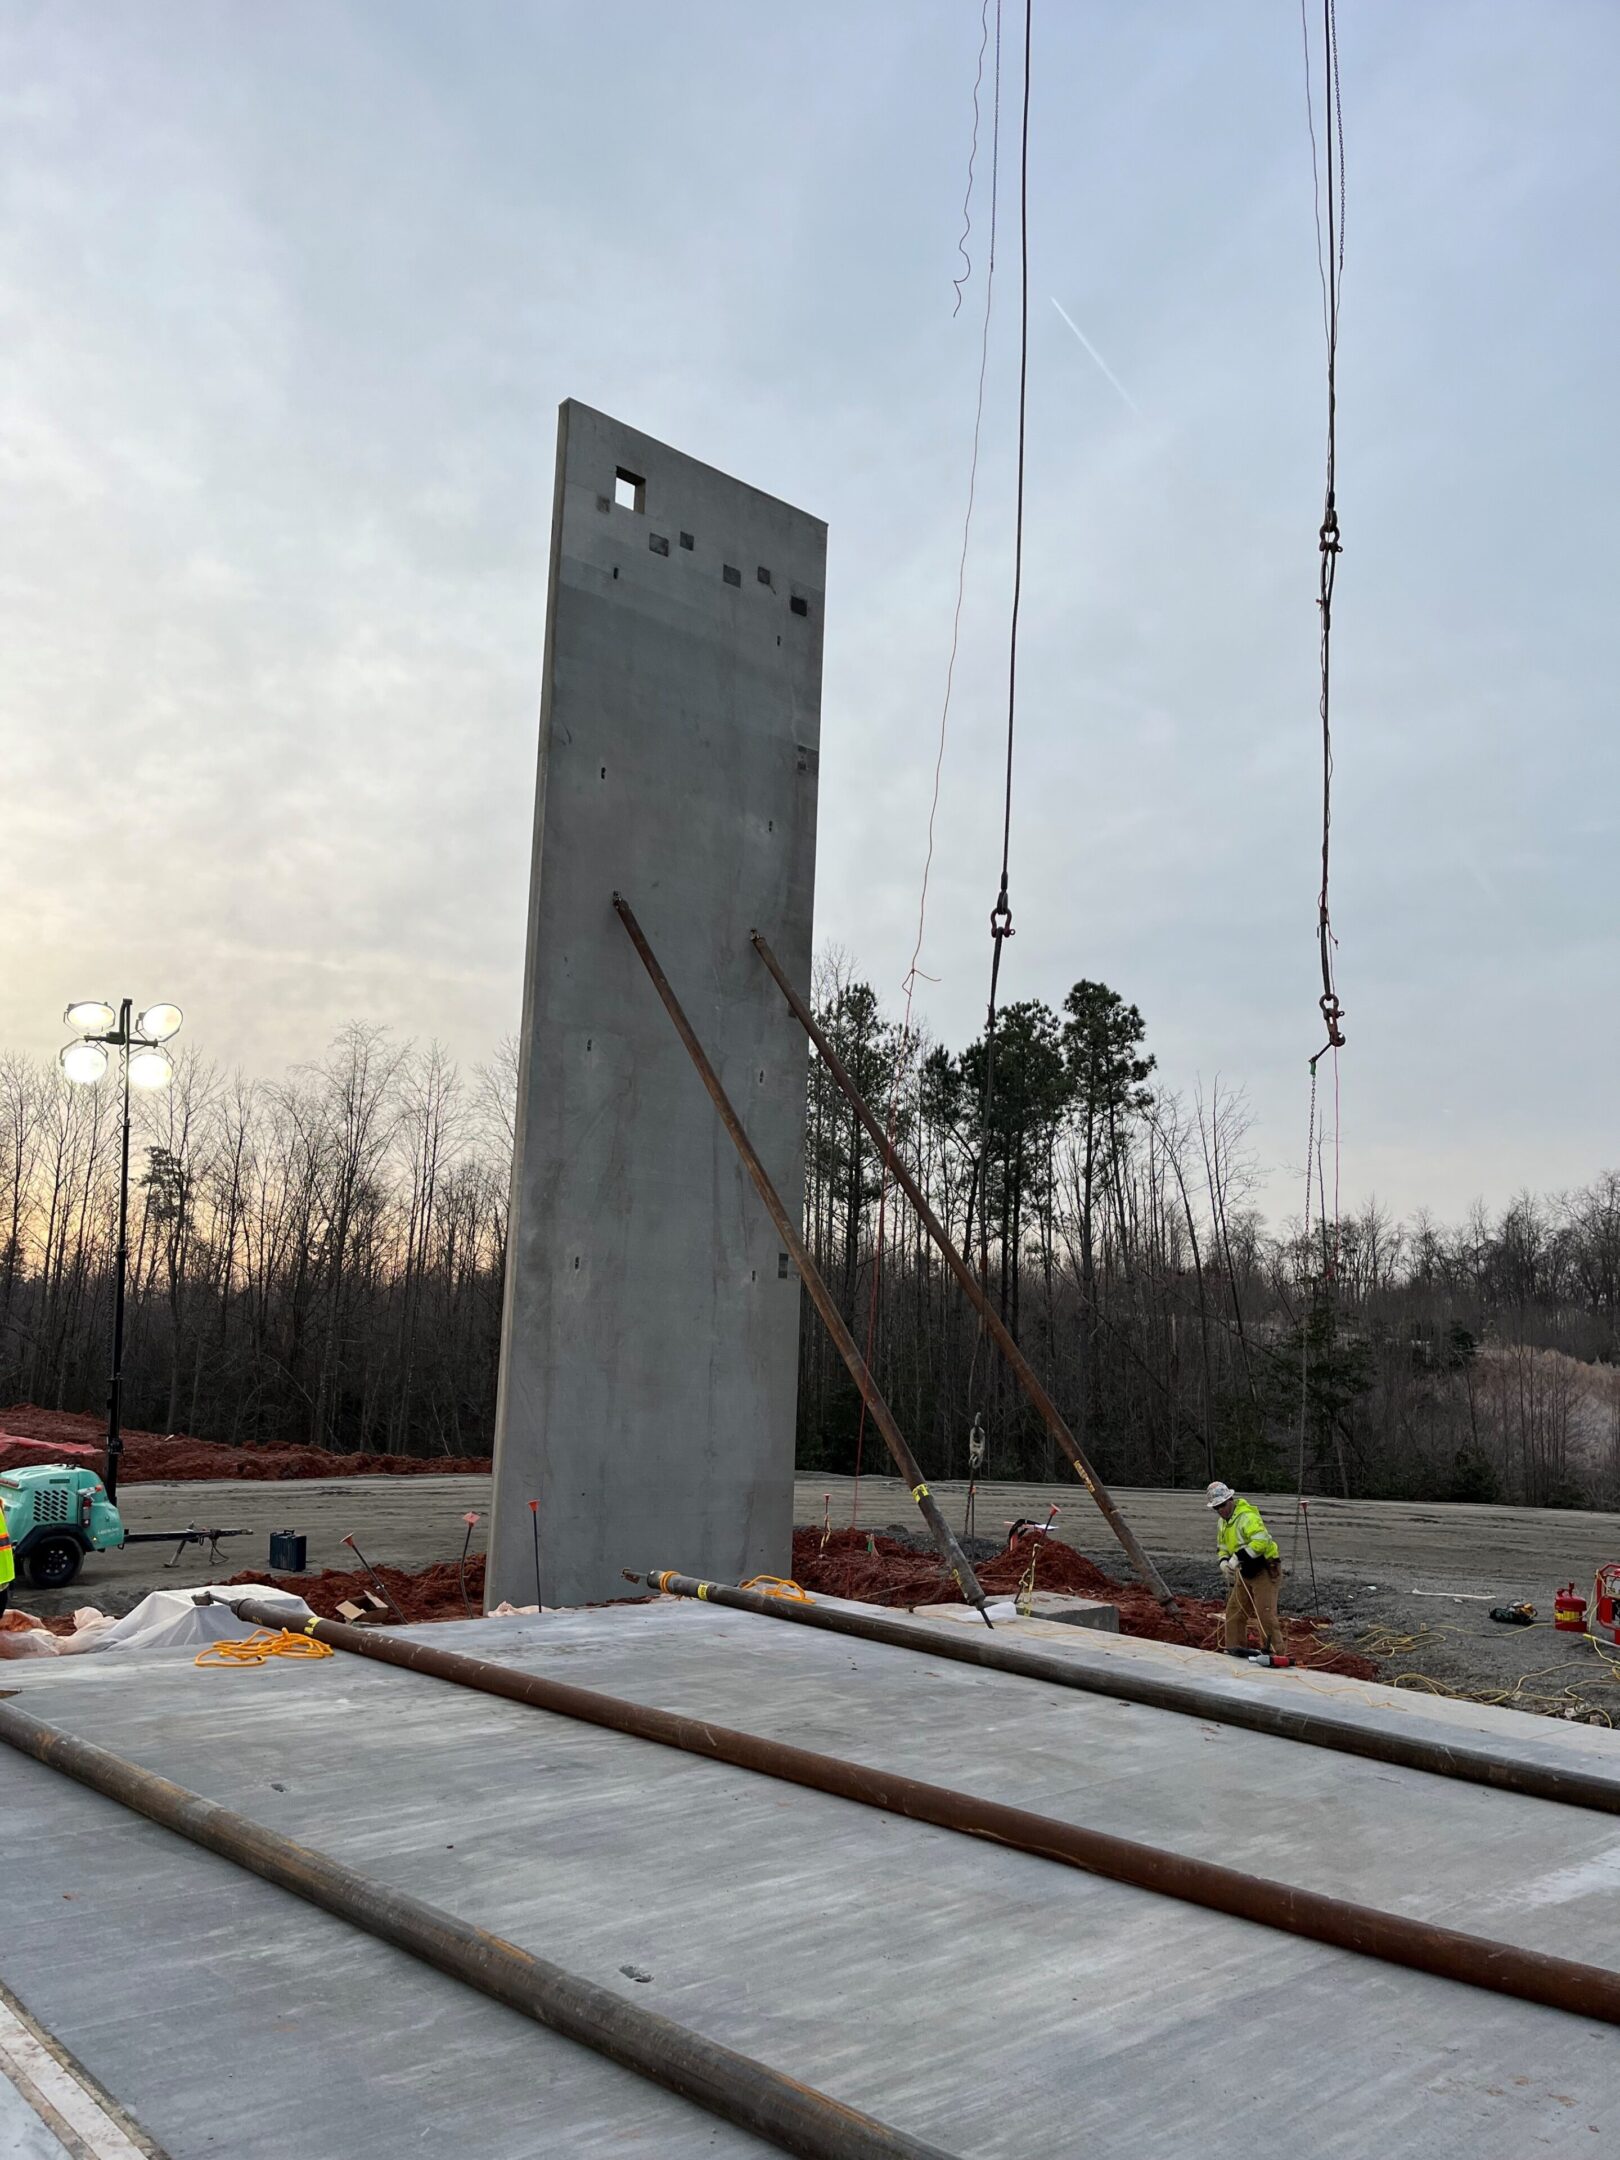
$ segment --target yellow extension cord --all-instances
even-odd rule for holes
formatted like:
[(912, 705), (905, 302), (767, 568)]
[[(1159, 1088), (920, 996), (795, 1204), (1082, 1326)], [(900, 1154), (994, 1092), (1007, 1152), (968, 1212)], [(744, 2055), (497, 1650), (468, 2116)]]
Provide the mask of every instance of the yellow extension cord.
[[(1535, 1689), (1529, 1684), (1568, 1671), (1568, 1667), (1546, 1667), (1523, 1672), (1507, 1687), (1499, 1689), (1458, 1687), (1412, 1669), (1395, 1675), (1392, 1684), (1397, 1688), (1495, 1707), (1509, 1707), (1537, 1714), (1560, 1717), (1570, 1713), (1579, 1720), (1598, 1720), (1612, 1728), (1616, 1721), (1610, 1712), (1589, 1702), (1576, 1688), (1567, 1685), (1557, 1690)], [(1418, 1654), (1443, 1634), (1460, 1634), (1462, 1630), (1442, 1627), (1411, 1634), (1378, 1627), (1357, 1638), (1351, 1648), (1380, 1661)], [(1620, 1685), (1620, 1659), (1588, 1630), (1583, 1635), (1606, 1670), (1606, 1680)], [(1537, 1621), (1534, 1627), (1550, 1627), (1552, 1622)]]
[(332, 1646), (309, 1635), (290, 1631), (259, 1628), (246, 1638), (219, 1641), (199, 1652), (194, 1661), (198, 1668), (241, 1669), (263, 1665), (272, 1658), (317, 1659), (333, 1655)]
[(756, 1575), (739, 1584), (739, 1588), (746, 1590), (756, 1590), (762, 1595), (794, 1602), (814, 1603), (813, 1599), (795, 1580), (772, 1575)]

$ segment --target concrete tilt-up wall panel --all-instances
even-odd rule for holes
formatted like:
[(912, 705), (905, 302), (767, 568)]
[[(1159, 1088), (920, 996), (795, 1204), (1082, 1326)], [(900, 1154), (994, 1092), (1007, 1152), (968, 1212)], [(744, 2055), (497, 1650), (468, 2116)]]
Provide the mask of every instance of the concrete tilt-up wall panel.
[(487, 1599), (534, 1602), (531, 1500), (537, 1500), (543, 1602), (571, 1604), (628, 1594), (619, 1570), (665, 1564), (725, 1578), (788, 1569), (800, 1293), (797, 1278), (611, 904), (618, 889), (636, 913), (791, 1214), (802, 1202), (806, 1044), (747, 940), (760, 927), (801, 989), (810, 977), (826, 531), (823, 523), (571, 400), (561, 407)]

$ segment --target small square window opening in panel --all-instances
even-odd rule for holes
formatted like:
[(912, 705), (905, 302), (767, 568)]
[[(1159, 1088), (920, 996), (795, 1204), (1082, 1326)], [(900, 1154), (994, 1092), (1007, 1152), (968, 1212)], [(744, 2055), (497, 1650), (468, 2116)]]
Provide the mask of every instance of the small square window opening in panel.
[(723, 580), (728, 585), (740, 588), (741, 580), (740, 568), (726, 563), (723, 567)]
[(649, 546), (651, 552), (668, 557), (669, 551), (669, 542), (667, 536), (655, 533), (649, 533)]
[(679, 535), (679, 544), (681, 549), (689, 551), (694, 549), (695, 543), (694, 537), (691, 533), (682, 531)]
[(790, 611), (797, 616), (804, 617), (808, 615), (808, 602), (806, 598), (795, 594), (790, 600)]
[(641, 514), (645, 508), (645, 479), (622, 467), (616, 469), (615, 482), (615, 503), (619, 506)]

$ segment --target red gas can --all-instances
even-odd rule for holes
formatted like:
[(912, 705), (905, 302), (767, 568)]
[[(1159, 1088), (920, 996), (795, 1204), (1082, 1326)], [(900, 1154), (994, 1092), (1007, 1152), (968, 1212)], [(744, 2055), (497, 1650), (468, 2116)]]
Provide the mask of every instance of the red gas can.
[(1572, 1582), (1557, 1591), (1554, 1603), (1554, 1625), (1558, 1630), (1585, 1634), (1586, 1628), (1587, 1599), (1576, 1592)]

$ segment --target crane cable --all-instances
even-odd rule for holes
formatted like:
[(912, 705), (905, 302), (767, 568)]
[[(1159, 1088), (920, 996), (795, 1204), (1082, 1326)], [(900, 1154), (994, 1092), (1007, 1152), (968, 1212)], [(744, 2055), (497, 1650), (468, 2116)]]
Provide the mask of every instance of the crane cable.
[[(1336, 497), (1337, 353), (1344, 254), (1345, 198), (1342, 108), (1335, 0), (1323, 0), (1324, 145), (1319, 149), (1314, 113), (1307, 0), (1300, 0), (1306, 110), (1312, 162), (1313, 206), (1326, 354), (1326, 465), (1324, 503), (1318, 538), (1320, 673), (1319, 713), (1322, 739), (1322, 836), (1317, 928), (1322, 985), (1319, 1007), (1328, 1038), (1309, 1063), (1310, 1091), (1302, 1249), (1309, 1286), (1313, 1168), (1322, 1220), (1322, 1264), (1325, 1283), (1336, 1275), (1339, 1239), (1339, 1050), (1344, 1046), (1343, 1009), (1337, 994), (1329, 888), (1332, 811), (1331, 650), (1332, 608), (1341, 540)], [(1334, 1231), (1331, 1247), (1327, 1236), (1325, 1179), (1321, 1171), (1318, 1123), (1318, 1064), (1330, 1052), (1334, 1065)], [(1301, 1391), (1294, 1544), (1296, 1562), (1306, 1471), (1312, 1305), (1307, 1297), (1300, 1319)], [(1326, 245), (1323, 233), (1323, 147), (1326, 172)]]
[[(998, 220), (1002, 42), (1002, 0), (995, 0), (988, 247), (975, 406), (949, 654), (939, 725), (914, 947), (904, 983), (904, 1012), (892, 1063), (885, 1132), (889, 1150), (896, 1145), (901, 1080), (912, 1041), (912, 1015), (925, 929), (943, 765), (959, 650), (971, 529), (975, 511), (993, 304)], [(956, 295), (953, 317), (959, 312), (973, 263), (966, 246), (972, 231), (972, 205), (981, 121), (980, 94), (991, 36), (991, 0), (981, 0), (981, 37), (972, 96), (973, 119), (963, 207), (964, 226), (957, 248), (965, 265), (961, 277), (952, 280)], [(891, 1176), (887, 1152), (881, 1166), (879, 1206), (864, 1354), (868, 1369), (872, 1368), (879, 1316)], [(858, 1417), (850, 1526), (857, 1526), (867, 1406), (863, 1397)]]
[[(1010, 897), (1010, 843), (1015, 741), (1018, 643), (1022, 580), (1025, 499), (1028, 354), (1028, 200), (1032, 19), (1032, 0), (1025, 0), (1020, 148), (1020, 338), (1013, 580), (1009, 631), (1007, 720), (1000, 884), (989, 918), (992, 949), (985, 1043), (985, 1071), (981, 1103), (979, 1165), (979, 1250), (981, 1289), (989, 1296), (988, 1177), (991, 1120), (994, 1103), (994, 1075), (999, 976), (1005, 941), (1014, 935)], [(985, 1331), (982, 1317), (975, 1348), (975, 1364)]]
[[(1323, 285), (1327, 404), (1325, 501), (1318, 535), (1320, 667), (1319, 713), (1322, 737), (1322, 812), (1321, 875), (1318, 900), (1318, 939), (1322, 986), (1319, 1004), (1328, 1039), (1313, 1061), (1344, 1046), (1343, 1009), (1337, 993), (1329, 889), (1332, 812), (1331, 646), (1332, 610), (1341, 537), (1336, 497), (1337, 354), (1344, 259), (1344, 155), (1335, 0), (1323, 0), (1324, 129), (1326, 224), (1326, 249), (1322, 246), (1321, 193), (1316, 194), (1319, 275)], [(1305, 0), (1301, 0), (1301, 19), (1306, 38), (1306, 99), (1312, 147), (1313, 193), (1316, 189), (1319, 163), (1310, 82)]]

